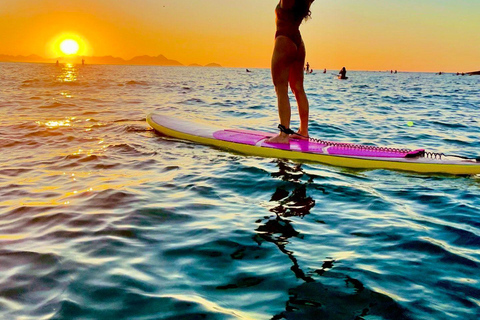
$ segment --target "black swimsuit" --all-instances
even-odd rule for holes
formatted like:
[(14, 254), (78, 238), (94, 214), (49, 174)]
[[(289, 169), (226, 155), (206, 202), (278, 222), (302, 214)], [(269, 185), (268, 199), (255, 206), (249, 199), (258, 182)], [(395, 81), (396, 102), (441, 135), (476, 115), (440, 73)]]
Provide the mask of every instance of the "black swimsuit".
[(285, 9), (281, 8), (280, 2), (275, 9), (276, 17), (276, 24), (277, 30), (275, 36), (276, 39), (279, 36), (285, 36), (292, 40), (297, 47), (300, 47), (303, 42), (299, 29), (302, 19), (296, 18), (292, 11)]

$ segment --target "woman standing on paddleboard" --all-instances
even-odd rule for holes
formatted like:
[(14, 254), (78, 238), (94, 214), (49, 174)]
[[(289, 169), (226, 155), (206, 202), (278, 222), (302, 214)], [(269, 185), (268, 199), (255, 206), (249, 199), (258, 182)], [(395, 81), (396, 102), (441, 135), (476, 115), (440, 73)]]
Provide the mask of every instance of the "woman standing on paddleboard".
[(289, 84), (295, 96), (297, 102), (300, 121), (300, 127), (297, 133), (308, 138), (308, 128), (309, 106), (308, 100), (303, 86), (304, 76), (304, 67), (306, 52), (305, 47), (299, 29), (299, 27), (303, 20), (310, 18), (310, 7), (314, 0), (281, 0), (275, 9), (276, 17), (276, 26), (275, 43), (271, 66), (272, 79), (276, 90), (278, 110), (280, 121), (280, 134), (267, 140), (267, 142), (276, 143), (289, 143), (289, 134), (291, 113), (291, 109), (288, 94), (288, 86)]

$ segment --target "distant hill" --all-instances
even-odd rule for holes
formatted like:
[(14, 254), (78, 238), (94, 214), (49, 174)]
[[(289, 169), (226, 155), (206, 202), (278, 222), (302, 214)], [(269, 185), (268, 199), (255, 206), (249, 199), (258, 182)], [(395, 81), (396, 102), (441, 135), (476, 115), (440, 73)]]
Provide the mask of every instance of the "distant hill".
[(472, 75), (480, 75), (480, 71), (475, 71), (471, 72), (467, 72), (467, 74)]
[(205, 67), (221, 67), (221, 65), (216, 63), (212, 63), (205, 65)]
[[(166, 58), (165, 56), (161, 55), (154, 57), (146, 55), (138, 56), (128, 60), (122, 58), (110, 56), (86, 56), (82, 57), (78, 56), (67, 58), (47, 59), (37, 55), (21, 56), (4, 55), (0, 54), (0, 62), (26, 62), (49, 63), (55, 63), (58, 59), (61, 63), (66, 61), (80, 64), (83, 58), (86, 64), (96, 64), (119, 65), (147, 65), (170, 66), (183, 66), (183, 64), (178, 61)], [(208, 67), (221, 67), (221, 65), (215, 63), (211, 63), (205, 66)], [(197, 64), (193, 64), (190, 66), (201, 66)]]
[(18, 56), (6, 55), (0, 54), (0, 61), (5, 62), (46, 62), (47, 59), (45, 59), (37, 55), (31, 55), (27, 56), (17, 55)]
[(128, 63), (126, 64), (139, 65), (156, 65), (177, 66), (181, 66), (184, 65), (175, 60), (171, 60), (162, 55), (160, 55), (156, 57), (152, 57), (147, 55), (142, 55), (144, 56), (138, 56), (126, 61)]
[(111, 56), (107, 56), (97, 57), (94, 56), (90, 57), (83, 57), (84, 60), (85, 58), (86, 63), (93, 64), (116, 64), (120, 65), (125, 64), (125, 60), (121, 58)]

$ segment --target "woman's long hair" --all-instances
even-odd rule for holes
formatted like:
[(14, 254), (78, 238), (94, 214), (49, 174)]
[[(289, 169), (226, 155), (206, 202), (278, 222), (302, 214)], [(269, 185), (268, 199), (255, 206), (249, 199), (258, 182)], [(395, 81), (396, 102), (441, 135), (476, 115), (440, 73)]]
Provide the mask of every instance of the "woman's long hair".
[(300, 19), (305, 20), (305, 21), (311, 18), (311, 14), (310, 7), (314, 0), (296, 0), (292, 10), (297, 18)]

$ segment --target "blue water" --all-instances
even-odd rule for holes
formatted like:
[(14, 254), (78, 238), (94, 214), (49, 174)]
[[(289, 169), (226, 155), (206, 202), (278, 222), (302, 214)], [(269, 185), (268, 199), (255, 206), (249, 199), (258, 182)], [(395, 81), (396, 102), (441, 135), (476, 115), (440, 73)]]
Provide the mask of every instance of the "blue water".
[[(152, 131), (145, 122), (146, 114), (153, 111), (224, 126), (275, 131), (277, 116), (269, 69), (254, 69), (251, 74), (242, 69), (179, 67), (64, 65), (1, 63), (0, 68), (0, 304), (0, 319), (399, 319), (478, 319), (480, 314), (480, 177), (439, 176), (381, 170), (365, 171), (246, 156), (161, 136)], [(418, 148), (467, 156), (480, 156), (480, 77), (417, 73), (349, 72), (347, 81), (337, 80), (331, 72), (306, 76), (305, 84), (311, 105), (311, 136), (324, 139), (395, 147)], [(292, 117), (294, 129), (299, 123), (296, 110)]]

